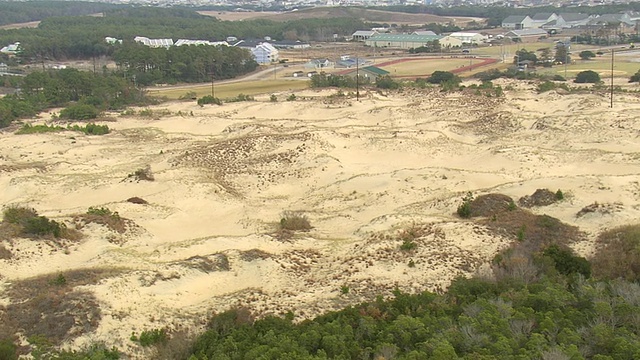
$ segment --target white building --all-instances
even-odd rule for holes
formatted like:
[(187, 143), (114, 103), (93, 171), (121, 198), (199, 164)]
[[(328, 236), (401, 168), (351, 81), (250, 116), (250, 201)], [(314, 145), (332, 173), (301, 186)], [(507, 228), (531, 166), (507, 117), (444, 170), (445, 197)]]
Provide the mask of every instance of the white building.
[(478, 44), (482, 43), (487, 40), (487, 37), (479, 33), (471, 32), (455, 32), (449, 35), (451, 38), (455, 38), (460, 40), (465, 44)]
[(177, 46), (190, 45), (194, 45), (199, 46), (197, 45), (217, 46), (229, 46), (229, 44), (225, 41), (214, 42), (205, 40), (193, 40), (183, 39), (179, 39), (172, 45)]
[(115, 38), (111, 37), (105, 37), (104, 39), (106, 43), (111, 45), (118, 44), (122, 44), (123, 41), (120, 39)]
[(273, 46), (267, 42), (263, 42), (251, 49), (253, 56), (257, 63), (262, 64), (268, 64), (273, 62), (277, 62), (279, 59), (279, 53), (277, 49)]
[(20, 42), (16, 42), (16, 43), (8, 45), (0, 49), (0, 53), (13, 55), (17, 54), (20, 50)]
[(146, 37), (138, 36), (134, 37), (134, 41), (153, 48), (158, 48), (163, 47), (167, 48), (173, 45), (173, 40), (171, 39), (150, 39)]

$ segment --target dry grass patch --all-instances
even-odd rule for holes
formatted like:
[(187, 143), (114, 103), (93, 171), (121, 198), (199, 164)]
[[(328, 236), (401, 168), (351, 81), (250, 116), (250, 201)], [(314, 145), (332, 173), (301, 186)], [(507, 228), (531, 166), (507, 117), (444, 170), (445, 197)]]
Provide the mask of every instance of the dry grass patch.
[(301, 231), (306, 232), (313, 228), (312, 227), (308, 218), (304, 213), (297, 211), (284, 211), (281, 216), (280, 223), (279, 221), (278, 227), (274, 236), (280, 240), (287, 240), (291, 239), (296, 231)]
[(126, 201), (130, 203), (137, 204), (141, 204), (145, 205), (149, 202), (139, 197), (132, 197), (126, 200)]
[(4, 209), (3, 214), (3, 220), (0, 226), (0, 237), (7, 239), (20, 236), (33, 238), (54, 240), (65, 239), (76, 241), (83, 237), (77, 230), (67, 228), (66, 224), (52, 220), (44, 216), (40, 216), (35, 209), (23, 206), (13, 205)]
[(230, 266), (228, 258), (225, 254), (216, 253), (205, 256), (194, 256), (181, 261), (175, 262), (173, 264), (208, 273), (216, 271), (230, 271)]
[(591, 213), (604, 214), (611, 214), (620, 211), (623, 207), (621, 203), (601, 203), (595, 202), (582, 208), (575, 216), (579, 218), (586, 215)]
[(125, 232), (131, 220), (120, 217), (117, 212), (113, 212), (109, 209), (104, 207), (98, 208), (90, 207), (86, 214), (76, 215), (73, 219), (77, 229), (81, 229), (88, 224), (93, 223), (99, 224), (105, 226), (111, 230), (121, 234)]
[(240, 252), (240, 258), (244, 261), (250, 262), (258, 259), (263, 260), (273, 257), (273, 255), (267, 252), (257, 249), (253, 249), (249, 250)]
[(138, 182), (141, 181), (154, 181), (155, 179), (149, 165), (148, 165), (144, 168), (142, 168), (138, 169), (132, 173), (127, 175), (127, 178), (124, 180), (130, 180)]
[(613, 279), (622, 278), (628, 281), (635, 282), (640, 281), (640, 224), (622, 226), (608, 230), (600, 234), (597, 240), (597, 250), (595, 255), (592, 259), (594, 277), (595, 276), (602, 279)]
[(12, 254), (10, 250), (9, 250), (2, 244), (0, 244), (0, 260), (5, 260), (10, 259), (12, 258)]
[(537, 189), (531, 196), (527, 195), (522, 197), (517, 201), (520, 206), (528, 208), (540, 206), (547, 206), (562, 200), (564, 197), (564, 195), (560, 189), (555, 193), (547, 189)]

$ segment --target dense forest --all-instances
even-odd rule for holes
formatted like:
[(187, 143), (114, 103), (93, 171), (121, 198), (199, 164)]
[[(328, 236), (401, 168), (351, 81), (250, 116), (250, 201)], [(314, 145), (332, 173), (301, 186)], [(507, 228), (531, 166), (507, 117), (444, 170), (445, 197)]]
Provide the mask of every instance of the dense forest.
[(104, 55), (112, 55), (114, 48), (105, 43), (104, 38), (108, 36), (121, 39), (125, 42), (132, 42), (135, 36), (144, 36), (152, 38), (171, 38), (175, 40), (179, 38), (223, 41), (228, 35), (240, 38), (261, 38), (268, 36), (274, 39), (301, 40), (326, 40), (332, 38), (333, 34), (347, 35), (364, 26), (362, 21), (352, 18), (318, 19), (295, 20), (286, 22), (279, 22), (258, 19), (239, 22), (223, 21), (210, 17), (201, 15), (192, 10), (182, 9), (144, 8), (113, 9), (104, 12), (104, 17), (82, 17), (70, 16), (46, 18), (36, 29), (17, 29), (0, 31), (0, 44), (7, 44), (19, 41), (23, 48), (22, 58), (26, 61), (37, 61), (41, 59), (64, 59), (87, 58)]
[(105, 3), (76, 1), (71, 2), (61, 1), (2, 1), (0, 4), (0, 25), (29, 22), (42, 20), (49, 17), (60, 16), (76, 16), (93, 14), (102, 12), (108, 9), (112, 9), (119, 6)]

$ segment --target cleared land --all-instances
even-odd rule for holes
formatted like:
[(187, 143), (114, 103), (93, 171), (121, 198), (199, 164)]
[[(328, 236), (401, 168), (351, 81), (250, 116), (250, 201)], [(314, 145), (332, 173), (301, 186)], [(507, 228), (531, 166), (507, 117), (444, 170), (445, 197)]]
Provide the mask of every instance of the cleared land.
[[(254, 81), (227, 83), (214, 84), (215, 96), (221, 99), (233, 98), (240, 94), (251, 95), (278, 92), (295, 91), (307, 88), (309, 82), (301, 80), (257, 80)], [(150, 95), (167, 97), (169, 99), (177, 99), (190, 92), (195, 92), (197, 97), (208, 95), (212, 94), (211, 83), (204, 84), (181, 86), (176, 88), (172, 87), (162, 88), (164, 87), (150, 88), (148, 91)]]
[[(267, 19), (277, 21), (284, 21), (315, 18), (331, 18), (350, 17), (372, 22), (404, 24), (450, 23), (454, 21), (453, 18), (439, 16), (428, 14), (414, 14), (348, 7), (320, 7), (318, 8), (304, 9), (302, 10), (277, 13), (271, 12), (246, 12), (236, 13), (232, 12), (202, 11), (200, 13), (205, 15), (217, 17), (222, 20), (239, 20), (255, 18)], [(455, 19), (457, 25), (462, 26), (468, 22), (480, 19), (474, 18), (463, 18), (459, 17)]]

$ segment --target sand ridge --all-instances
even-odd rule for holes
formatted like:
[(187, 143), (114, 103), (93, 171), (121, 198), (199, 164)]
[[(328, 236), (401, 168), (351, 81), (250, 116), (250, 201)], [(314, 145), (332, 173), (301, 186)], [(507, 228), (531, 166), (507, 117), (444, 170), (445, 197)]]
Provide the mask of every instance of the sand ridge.
[[(69, 343), (77, 345), (100, 339), (144, 358), (129, 337), (133, 332), (166, 326), (170, 329), (199, 328), (211, 313), (240, 305), (262, 314), (283, 314), (291, 309), (298, 320), (389, 293), (395, 288), (410, 292), (445, 289), (452, 277), (471, 274), (511, 240), (497, 237), (478, 224), (456, 218), (455, 211), (464, 193), (500, 192), (517, 199), (540, 188), (561, 189), (568, 195), (565, 201), (533, 211), (548, 214), (585, 230), (591, 239), (600, 229), (634, 221), (639, 216), (640, 128), (634, 118), (640, 108), (640, 97), (633, 93), (619, 95), (612, 110), (603, 94), (535, 94), (532, 85), (517, 84), (503, 97), (441, 92), (437, 89), (405, 90), (400, 93), (365, 93), (362, 100), (334, 97), (335, 90), (307, 91), (296, 95), (304, 100), (271, 103), (265, 95), (257, 101), (200, 107), (193, 102), (174, 102), (156, 106), (172, 114), (158, 119), (118, 117), (107, 125), (115, 131), (100, 138), (69, 133), (22, 135), (0, 133), (0, 196), (3, 204), (24, 204), (36, 208), (41, 214), (72, 225), (73, 216), (92, 206), (105, 206), (138, 225), (121, 235), (94, 223), (82, 228), (86, 238), (65, 248), (28, 239), (4, 241), (14, 258), (0, 261), (0, 284), (75, 269), (102, 267), (123, 269), (121, 273), (82, 288), (95, 294), (103, 316), (94, 332)], [(310, 219), (314, 229), (285, 240), (274, 236), (275, 226), (284, 210), (303, 211)], [(613, 204), (613, 211), (576, 217), (577, 211), (594, 202)], [(156, 181), (126, 181), (128, 174), (149, 165)], [(408, 230), (418, 246), (412, 252), (399, 249)], [(587, 241), (574, 246), (585, 255), (593, 246)], [(125, 199), (136, 196), (147, 200), (147, 205), (129, 203)]]

